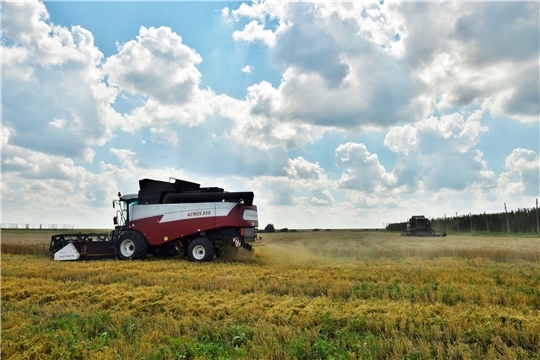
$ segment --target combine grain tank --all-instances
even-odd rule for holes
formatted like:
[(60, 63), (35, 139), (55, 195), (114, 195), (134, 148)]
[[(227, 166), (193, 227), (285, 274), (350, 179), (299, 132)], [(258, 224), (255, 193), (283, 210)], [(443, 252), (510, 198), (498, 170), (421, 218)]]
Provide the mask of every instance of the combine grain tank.
[(149, 253), (157, 257), (174, 256), (187, 256), (189, 260), (198, 262), (209, 261), (222, 254), (227, 247), (253, 249), (249, 243), (255, 241), (255, 229), (258, 225), (257, 207), (253, 204), (254, 192), (227, 192), (217, 187), (202, 188), (199, 184), (177, 179), (168, 182), (142, 178), (139, 182), (139, 194), (119, 195), (119, 199), (112, 202), (113, 206), (119, 209), (114, 219), (115, 229), (107, 234), (64, 234), (54, 235), (51, 240), (50, 250), (56, 260), (70, 260), (90, 258), (116, 257), (121, 260), (132, 259), (144, 259)]
[(447, 236), (447, 232), (440, 233), (436, 233), (431, 227), (429, 219), (422, 215), (418, 216), (412, 216), (407, 223), (407, 233), (401, 233), (401, 236), (408, 236), (429, 237), (442, 237)]

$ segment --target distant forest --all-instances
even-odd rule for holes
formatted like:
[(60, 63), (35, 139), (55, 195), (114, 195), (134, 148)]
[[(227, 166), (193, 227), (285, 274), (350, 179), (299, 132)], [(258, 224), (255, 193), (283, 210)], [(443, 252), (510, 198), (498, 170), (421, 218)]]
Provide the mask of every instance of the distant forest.
[[(490, 232), (535, 233), (539, 230), (537, 229), (538, 210), (534, 208), (528, 209), (520, 209), (513, 211), (489, 214), (468, 214), (454, 217), (438, 218), (429, 218), (432, 229), (436, 231), (459, 232)], [(391, 231), (407, 232), (406, 227), (407, 222), (401, 222), (399, 223), (391, 223), (386, 226), (386, 230)]]

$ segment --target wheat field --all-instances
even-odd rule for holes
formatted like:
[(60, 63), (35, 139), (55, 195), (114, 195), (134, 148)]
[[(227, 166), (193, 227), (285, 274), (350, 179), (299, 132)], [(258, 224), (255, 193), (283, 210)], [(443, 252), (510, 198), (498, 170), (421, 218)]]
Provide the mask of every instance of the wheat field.
[(540, 240), (536, 237), (450, 235), (444, 238), (412, 238), (382, 231), (340, 231), (302, 231), (261, 235), (267, 245), (257, 246), (251, 254), (243, 250), (236, 260), (217, 259), (209, 263), (192, 263), (180, 258), (160, 259), (149, 258), (144, 261), (97, 260), (74, 262), (53, 262), (46, 253), (51, 233), (2, 231), (1, 287), (2, 295), (2, 334), (1, 355), (3, 359), (374, 359), (540, 359)]

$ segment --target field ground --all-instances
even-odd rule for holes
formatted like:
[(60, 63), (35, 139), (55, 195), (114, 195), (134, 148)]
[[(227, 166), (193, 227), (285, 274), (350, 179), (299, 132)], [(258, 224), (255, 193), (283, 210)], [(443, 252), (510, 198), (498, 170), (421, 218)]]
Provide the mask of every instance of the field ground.
[(536, 237), (450, 235), (444, 238), (412, 238), (382, 231), (332, 231), (262, 234), (267, 245), (256, 247), (254, 255), (244, 255), (234, 261), (219, 260), (209, 263), (192, 263), (178, 258), (137, 261), (95, 260), (83, 262), (54, 262), (46, 255), (51, 233), (40, 231), (2, 231), (1, 287), (2, 295), (2, 332), (1, 353), (2, 359), (133, 359), (226, 359), (230, 358), (269, 359), (466, 359), (503, 358), (540, 359), (540, 240)]

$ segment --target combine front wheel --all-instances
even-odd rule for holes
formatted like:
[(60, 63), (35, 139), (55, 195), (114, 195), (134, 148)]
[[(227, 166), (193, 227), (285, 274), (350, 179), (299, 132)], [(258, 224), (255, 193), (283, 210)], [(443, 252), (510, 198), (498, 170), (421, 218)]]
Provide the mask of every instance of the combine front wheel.
[(212, 260), (214, 256), (214, 247), (212, 243), (206, 238), (197, 238), (191, 242), (188, 248), (188, 259), (191, 261), (203, 262)]
[(146, 256), (148, 248), (147, 242), (145, 238), (141, 233), (134, 231), (128, 231), (121, 236), (118, 240), (117, 245), (117, 255), (118, 259), (122, 260), (133, 259), (144, 259)]

